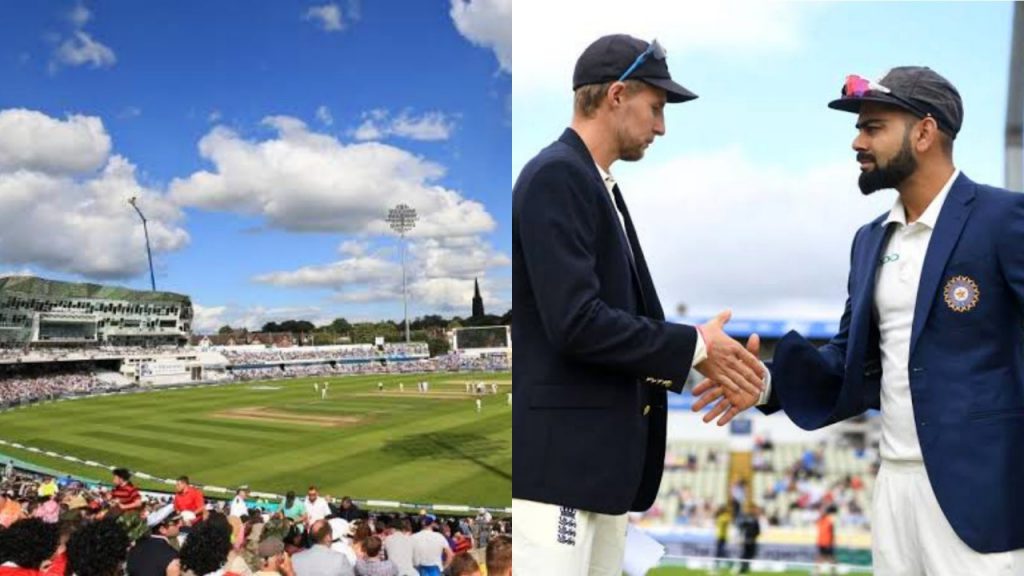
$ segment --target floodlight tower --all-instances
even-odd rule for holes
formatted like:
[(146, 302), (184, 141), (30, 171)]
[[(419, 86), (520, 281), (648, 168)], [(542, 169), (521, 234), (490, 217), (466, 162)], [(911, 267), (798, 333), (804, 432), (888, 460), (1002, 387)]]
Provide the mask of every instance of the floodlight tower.
[(406, 244), (405, 235), (415, 227), (417, 218), (416, 210), (405, 204), (400, 204), (389, 211), (387, 220), (392, 230), (399, 234), (401, 238), (402, 250), (403, 294), (406, 344), (411, 341), (408, 313), (407, 283), (406, 262)]
[(153, 267), (148, 230), (147, 220), (140, 209), (137, 204), (137, 197), (133, 197), (128, 200), (129, 204), (133, 207), (139, 216), (143, 224), (146, 243), (147, 254), (151, 280), (151, 287), (152, 291), (156, 292), (155, 283), (155, 277), (153, 271)]

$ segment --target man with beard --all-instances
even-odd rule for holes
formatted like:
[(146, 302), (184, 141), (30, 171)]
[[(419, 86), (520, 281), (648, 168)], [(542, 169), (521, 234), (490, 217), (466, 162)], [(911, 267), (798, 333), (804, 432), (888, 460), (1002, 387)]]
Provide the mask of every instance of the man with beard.
[(756, 358), (757, 338), (751, 338), (752, 352), (725, 335), (728, 311), (699, 327), (666, 322), (630, 213), (610, 169), (615, 160), (639, 161), (656, 138), (665, 134), (664, 105), (692, 100), (697, 96), (671, 79), (664, 50), (658, 45), (620, 34), (596, 39), (578, 59), (573, 76), (574, 108), (572, 126), (524, 167), (513, 190), (513, 299), (523, 312), (514, 318), (513, 339), (522, 366), (513, 373), (513, 393), (522, 399), (513, 406), (513, 440), (517, 450), (513, 465), (514, 550), (516, 575), (620, 576), (627, 528), (626, 512), (649, 509), (657, 495), (664, 464), (667, 411), (666, 390), (680, 392), (692, 367), (724, 383), (727, 397), (746, 387), (755, 396), (762, 391), (763, 368)]
[[(859, 114), (853, 148), (861, 165), (860, 189), (865, 194), (892, 187), (899, 192), (892, 210), (860, 229), (853, 240), (848, 299), (838, 335), (818, 350), (792, 331), (778, 343), (771, 368), (769, 399), (761, 409), (769, 413), (782, 408), (799, 427), (812, 431), (873, 409), (881, 409), (881, 463), (873, 499), (873, 567), (876, 575), (1024, 574), (1024, 499), (1016, 486), (1024, 473), (1024, 248), (1024, 195), (974, 183), (953, 164), (953, 144), (964, 116), (960, 94), (950, 82), (926, 67), (899, 67), (875, 83), (854, 75), (847, 78), (841, 98), (828, 104), (831, 108)], [(696, 387), (696, 411), (715, 399), (722, 391), (707, 380)], [(716, 405), (704, 419), (708, 422), (727, 408)], [(742, 406), (758, 403), (751, 395)]]

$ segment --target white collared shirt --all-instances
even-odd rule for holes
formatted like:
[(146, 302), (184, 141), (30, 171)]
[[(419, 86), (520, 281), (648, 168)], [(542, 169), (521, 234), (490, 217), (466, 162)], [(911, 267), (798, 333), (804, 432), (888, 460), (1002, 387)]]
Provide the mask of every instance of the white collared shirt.
[(881, 388), (881, 410), (882, 432), (880, 453), (884, 460), (922, 461), (909, 382), (909, 364), (910, 344), (916, 303), (922, 269), (932, 234), (947, 196), (960, 171), (956, 170), (917, 221), (908, 224), (902, 199), (898, 196), (883, 226), (895, 226), (882, 252), (875, 283), (874, 316), (879, 328), (882, 367)]
[[(622, 227), (623, 235), (626, 239), (627, 246), (633, 256), (634, 255), (633, 248), (630, 244), (626, 230), (624, 216), (619, 210), (615, 201), (613, 189), (617, 183), (612, 176), (601, 167), (595, 163), (605, 185), (613, 207)], [(695, 367), (707, 358), (707, 351), (705, 343), (702, 336), (698, 330), (697, 334), (696, 343), (691, 367)]]

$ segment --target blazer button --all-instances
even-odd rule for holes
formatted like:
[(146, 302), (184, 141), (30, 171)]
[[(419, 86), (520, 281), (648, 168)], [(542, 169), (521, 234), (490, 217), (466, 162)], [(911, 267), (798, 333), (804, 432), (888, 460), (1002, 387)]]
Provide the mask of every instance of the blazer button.
[(643, 410), (643, 415), (646, 416), (650, 413), (651, 407), (650, 405), (645, 405), (644, 409)]

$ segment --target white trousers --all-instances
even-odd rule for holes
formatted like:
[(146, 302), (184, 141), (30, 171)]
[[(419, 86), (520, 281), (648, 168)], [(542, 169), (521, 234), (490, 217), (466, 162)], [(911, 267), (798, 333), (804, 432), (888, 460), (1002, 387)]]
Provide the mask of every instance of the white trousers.
[(621, 576), (627, 526), (627, 515), (606, 515), (520, 499), (513, 499), (513, 576)]
[(877, 576), (995, 576), (1024, 574), (1024, 550), (992, 554), (978, 553), (965, 544), (956, 534), (940, 508), (931, 486), (923, 463), (883, 460), (874, 488), (872, 532), (873, 574)]

